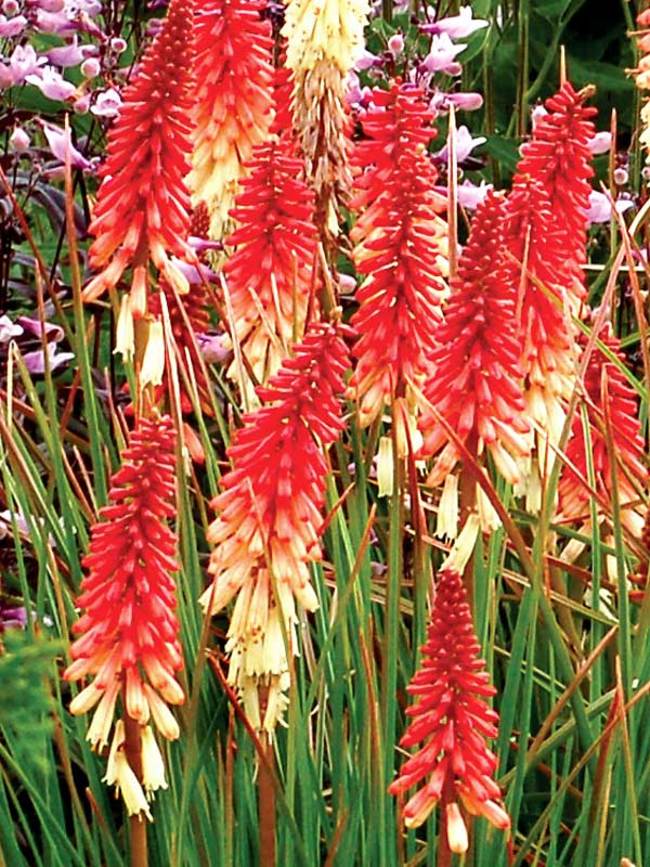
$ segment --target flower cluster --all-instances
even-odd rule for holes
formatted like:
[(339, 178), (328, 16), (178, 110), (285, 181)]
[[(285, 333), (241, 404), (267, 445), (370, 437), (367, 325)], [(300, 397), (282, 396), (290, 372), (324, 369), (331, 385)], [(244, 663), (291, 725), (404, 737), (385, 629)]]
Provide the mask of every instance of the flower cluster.
[(314, 611), (319, 602), (310, 582), (309, 564), (321, 558), (319, 531), (322, 520), (327, 466), (322, 449), (335, 441), (344, 426), (338, 396), (343, 390), (343, 375), (348, 365), (347, 349), (342, 340), (343, 326), (314, 323), (268, 386), (257, 390), (265, 405), (246, 416), (228, 452), (234, 468), (221, 479), (222, 492), (211, 504), (219, 515), (209, 528), (208, 539), (214, 547), (209, 569), (215, 580), (200, 600), (214, 614), (237, 596), (228, 631), (227, 651), (231, 654), (229, 680), (238, 687), (248, 716), (256, 727), (272, 732), (284, 709), (289, 679), (285, 636), (295, 654), (295, 598), (307, 611)]
[[(643, 462), (644, 445), (638, 413), (638, 402), (635, 392), (620, 369), (608, 357), (597, 345), (592, 351), (584, 378), (584, 387), (589, 425), (589, 443), (587, 447), (581, 414), (577, 413), (565, 452), (566, 459), (559, 485), (560, 510), (562, 517), (572, 520), (580, 519), (586, 527), (590, 525), (587, 448), (593, 465), (595, 489), (597, 496), (606, 503), (611, 503), (614, 470), (621, 509), (621, 519), (634, 535), (640, 535), (644, 518), (637, 504), (639, 499), (635, 483), (639, 486), (646, 475)], [(625, 360), (619, 341), (612, 333), (609, 322), (599, 334), (600, 341), (622, 364)], [(607, 441), (610, 435), (617, 462), (613, 468)], [(580, 341), (584, 348), (587, 339), (582, 335)]]
[(253, 159), (247, 164), (249, 176), (243, 180), (231, 214), (239, 226), (228, 239), (228, 245), (235, 249), (225, 264), (224, 273), (230, 295), (237, 338), (258, 381), (263, 383), (276, 372), (288, 352), (287, 347), (303, 333), (310, 299), (314, 298), (315, 263), (317, 250), (317, 232), (314, 221), (314, 195), (301, 176), (303, 162), (294, 154), (295, 146), (290, 127), (285, 125), (289, 111), (287, 97), (291, 84), (285, 68), (276, 72), (275, 104), (276, 116), (268, 143), (255, 147)]
[(440, 573), (426, 643), (422, 646), (423, 662), (407, 689), (418, 701), (406, 710), (411, 722), (400, 742), (407, 749), (425, 740), (424, 746), (404, 763), (398, 777), (388, 789), (393, 795), (401, 794), (422, 781), (427, 780), (408, 801), (403, 811), (404, 822), (410, 829), (421, 825), (439, 802), (445, 811), (443, 822), (451, 852), (464, 853), (468, 847), (467, 829), (459, 808), (459, 799), (469, 815), (486, 817), (497, 829), (508, 830), (511, 821), (500, 803), (500, 790), (492, 778), (497, 766), (496, 757), (486, 745), (486, 740), (497, 736), (498, 716), (485, 701), (497, 692), (490, 684), (473, 626), (465, 590), (458, 572), (446, 570)]
[(124, 102), (119, 118), (108, 134), (108, 157), (100, 172), (103, 178), (89, 231), (95, 238), (89, 252), (90, 265), (99, 272), (84, 289), (84, 300), (91, 301), (116, 284), (129, 266), (134, 267), (129, 312), (136, 317), (146, 314), (150, 261), (183, 293), (188, 290), (187, 280), (170, 256), (193, 259), (194, 255), (187, 242), (190, 226), (190, 202), (183, 178), (189, 170), (191, 90), (192, 84), (191, 63), (178, 64), (179, 54), (187, 55), (192, 25), (192, 6), (177, 0), (172, 0), (162, 29), (145, 54), (132, 81), (124, 92)]
[(553, 227), (561, 239), (566, 261), (567, 293), (578, 302), (584, 301), (585, 293), (583, 265), (586, 261), (587, 213), (591, 191), (589, 179), (593, 176), (591, 142), (595, 134), (592, 118), (598, 111), (584, 104), (592, 89), (587, 88), (577, 93), (569, 82), (565, 82), (555, 95), (545, 102), (546, 112), (537, 116), (532, 141), (522, 146), (522, 157), (517, 168), (518, 179), (529, 178), (542, 185), (548, 193)]
[[(474, 453), (479, 454), (486, 448), (505, 479), (512, 483), (519, 480), (519, 460), (529, 454), (529, 425), (525, 417), (521, 385), (522, 373), (519, 364), (521, 345), (511, 326), (515, 318), (517, 291), (513, 267), (504, 253), (505, 199), (498, 194), (490, 193), (473, 220), (469, 241), (460, 259), (457, 277), (451, 283), (452, 294), (444, 312), (444, 320), (434, 331), (435, 348), (430, 356), (431, 368), (424, 390), (429, 403)], [(425, 456), (438, 455), (429, 482), (436, 485), (444, 480), (459, 459), (457, 448), (430, 408), (425, 407), (418, 422), (425, 441), (421, 450)]]
[[(99, 750), (108, 744), (117, 702), (121, 695), (123, 713), (140, 724), (143, 738), (143, 786), (149, 792), (166, 785), (156, 740), (146, 726), (151, 718), (163, 738), (176, 739), (180, 730), (168, 706), (182, 704), (185, 695), (175, 676), (183, 666), (175, 611), (175, 585), (171, 574), (178, 569), (176, 558), (177, 539), (167, 523), (175, 514), (175, 431), (170, 417), (140, 419), (122, 455), (122, 466), (112, 477), (108, 506), (101, 509), (99, 520), (93, 527), (89, 553), (82, 562), (87, 572), (77, 604), (85, 612), (73, 628), (79, 636), (70, 648), (73, 661), (63, 676), (72, 682), (91, 675), (94, 679), (71, 701), (70, 712), (81, 715), (96, 707), (86, 739)], [(123, 750), (124, 726), (121, 722), (115, 727), (106, 779), (121, 788), (130, 813), (148, 812), (148, 806)]]
[[(587, 144), (595, 131), (589, 119), (594, 112), (583, 105), (588, 92), (576, 93), (568, 81), (546, 104), (548, 111), (536, 123), (532, 140), (525, 148), (517, 169), (509, 202), (506, 242), (510, 254), (518, 265), (516, 278), (520, 299), (518, 315), (523, 341), (522, 365), (525, 378), (525, 399), (528, 412), (544, 434), (538, 442), (539, 467), (543, 473), (550, 456), (545, 436), (553, 444), (558, 443), (565, 417), (565, 404), (575, 381), (575, 329), (571, 322), (571, 314), (584, 297), (582, 270), (585, 256), (586, 214), (589, 203), (590, 150)], [(537, 474), (531, 467), (531, 479)]]
[(207, 0), (197, 12), (194, 31), (196, 87), (192, 118), (195, 125), (192, 170), (188, 178), (194, 204), (205, 201), (211, 214), (210, 236), (216, 240), (221, 239), (228, 227), (229, 215), (240, 180), (246, 172), (245, 165), (252, 157), (254, 146), (266, 140), (272, 119), (273, 81), (271, 23), (261, 17), (267, 3), (262, 0)]
[(363, 47), (363, 33), (369, 8), (368, 0), (325, 0), (316, 4), (310, 0), (289, 0), (283, 34), (287, 39), (287, 66), (294, 73), (293, 117), (305, 162), (307, 177), (315, 190), (317, 203), (317, 222), (327, 248), (334, 246), (339, 232), (339, 203), (345, 201), (352, 182), (349, 166), (349, 121), (345, 97), (347, 77)]
[(423, 108), (421, 91), (396, 86), (387, 94), (377, 93), (378, 106), (363, 118), (363, 127), (370, 140), (360, 142), (355, 157), (357, 166), (370, 165), (368, 172), (359, 176), (355, 204), (365, 208), (351, 233), (355, 246), (354, 257), (357, 270), (367, 278), (357, 293), (359, 308), (351, 320), (359, 335), (353, 351), (358, 360), (350, 386), (358, 401), (361, 425), (366, 425), (376, 418), (390, 399), (406, 389), (409, 382), (420, 382), (426, 370), (427, 358), (433, 350), (432, 326), (440, 317), (441, 304), (446, 292), (446, 225), (437, 214), (443, 207), (434, 189), (436, 173), (422, 146), (431, 137), (430, 116)]

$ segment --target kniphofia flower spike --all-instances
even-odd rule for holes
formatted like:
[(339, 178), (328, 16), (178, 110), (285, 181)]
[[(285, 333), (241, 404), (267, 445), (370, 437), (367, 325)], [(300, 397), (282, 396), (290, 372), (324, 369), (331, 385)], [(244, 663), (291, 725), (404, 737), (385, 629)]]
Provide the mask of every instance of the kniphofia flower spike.
[(295, 654), (297, 646), (294, 630), (296, 621), (295, 600), (309, 612), (318, 608), (318, 600), (310, 581), (309, 564), (322, 558), (319, 536), (328, 468), (322, 450), (336, 440), (344, 425), (338, 396), (343, 392), (343, 375), (348, 365), (347, 349), (341, 337), (345, 327), (314, 323), (268, 386), (257, 390), (265, 405), (244, 417), (244, 425), (237, 433), (228, 452), (234, 468), (221, 479), (222, 492), (211, 504), (219, 515), (209, 528), (208, 539), (214, 546), (209, 568), (214, 580), (200, 601), (215, 614), (236, 596), (226, 647), (231, 656), (229, 679), (238, 689), (248, 716), (256, 727), (272, 732), (285, 707), (289, 676), (283, 629)]
[(136, 317), (146, 314), (150, 262), (182, 293), (188, 290), (188, 282), (170, 257), (176, 256), (192, 262), (194, 255), (187, 242), (190, 226), (190, 202), (184, 179), (189, 169), (193, 77), (191, 57), (192, 3), (172, 0), (160, 33), (146, 52), (131, 82), (123, 92), (123, 103), (117, 120), (108, 135), (107, 159), (100, 171), (102, 182), (89, 231), (95, 238), (89, 252), (89, 261), (92, 268), (99, 271), (84, 290), (84, 301), (96, 300), (107, 288), (115, 286), (129, 265), (133, 270), (129, 312)]
[[(452, 282), (450, 299), (444, 311), (444, 320), (434, 332), (435, 347), (429, 357), (431, 367), (424, 390), (426, 398), (475, 455), (488, 449), (503, 477), (512, 483), (519, 479), (518, 461), (529, 453), (529, 425), (525, 416), (521, 385), (522, 374), (519, 364), (521, 345), (512, 329), (516, 306), (516, 286), (512, 267), (505, 256), (503, 230), (506, 206), (502, 196), (491, 192), (475, 214), (469, 240), (459, 261), (458, 275)], [(436, 456), (429, 484), (440, 484), (454, 467), (459, 457), (456, 447), (430, 408), (425, 406), (418, 422), (425, 440), (421, 452), (423, 456)]]
[(423, 143), (434, 134), (426, 127), (430, 119), (422, 104), (422, 93), (411, 88), (394, 86), (389, 94), (377, 93), (378, 106), (361, 120), (369, 139), (358, 143), (354, 161), (359, 167), (370, 164), (368, 171), (358, 177), (355, 204), (365, 208), (351, 233), (355, 246), (354, 257), (357, 270), (367, 278), (357, 293), (359, 308), (351, 320), (359, 335), (353, 350), (358, 362), (350, 383), (350, 391), (358, 398), (360, 423), (365, 426), (377, 417), (392, 397), (405, 390), (408, 382), (420, 383), (427, 369), (427, 358), (433, 351), (432, 330), (441, 317), (441, 304), (447, 292), (446, 225), (437, 214), (445, 206), (433, 190), (437, 175), (423, 148)]
[[(175, 514), (175, 431), (170, 417), (140, 419), (122, 456), (122, 465), (112, 478), (108, 505), (101, 510), (98, 522), (92, 528), (90, 549), (82, 564), (88, 571), (76, 604), (85, 612), (73, 629), (79, 636), (70, 649), (73, 661), (63, 676), (73, 682), (92, 675), (93, 679), (73, 700), (69, 709), (76, 715), (95, 709), (87, 737), (93, 747), (101, 749), (109, 743), (116, 707), (121, 696), (122, 711), (141, 725), (146, 750), (143, 784), (148, 792), (166, 784), (159, 770), (159, 752), (153, 736), (146, 728), (151, 719), (162, 737), (176, 739), (180, 729), (168, 705), (182, 704), (185, 695), (175, 676), (183, 666), (175, 607), (176, 536), (167, 523)], [(130, 812), (149, 811), (123, 751), (124, 727), (120, 720), (114, 732), (106, 780), (121, 787)]]
[(451, 850), (462, 854), (468, 847), (467, 829), (459, 807), (459, 801), (469, 815), (486, 817), (495, 827), (507, 831), (511, 821), (500, 803), (501, 793), (493, 778), (497, 765), (496, 757), (485, 742), (497, 736), (498, 715), (485, 701), (497, 692), (490, 684), (473, 626), (462, 578), (456, 571), (444, 570), (439, 576), (426, 643), (422, 646), (423, 662), (407, 689), (417, 702), (405, 711), (412, 720), (400, 743), (404, 749), (425, 741), (423, 746), (404, 763), (399, 775), (388, 789), (393, 794), (401, 794), (421, 783), (418, 791), (409, 799), (403, 811), (404, 822), (409, 828), (420, 827), (439, 802), (445, 813), (442, 819)]
[(272, 119), (273, 81), (271, 23), (261, 17), (266, 7), (264, 0), (205, 0), (196, 15), (195, 30), (197, 88), (193, 108), (195, 126), (192, 171), (188, 178), (194, 204), (205, 201), (211, 214), (210, 236), (220, 241), (229, 224), (229, 212), (233, 205), (239, 182), (246, 172), (245, 164), (251, 159), (254, 147), (266, 140)]

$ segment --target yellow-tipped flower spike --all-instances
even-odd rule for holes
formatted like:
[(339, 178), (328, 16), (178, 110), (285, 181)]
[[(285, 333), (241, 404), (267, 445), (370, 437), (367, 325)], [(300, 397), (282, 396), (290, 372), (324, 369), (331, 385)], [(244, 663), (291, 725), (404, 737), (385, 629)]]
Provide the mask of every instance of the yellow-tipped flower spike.
[(365, 46), (363, 33), (370, 7), (367, 0), (288, 0), (283, 34), (288, 40), (286, 65), (295, 72), (312, 70), (320, 60), (325, 60), (334, 65), (345, 75), (350, 71)]

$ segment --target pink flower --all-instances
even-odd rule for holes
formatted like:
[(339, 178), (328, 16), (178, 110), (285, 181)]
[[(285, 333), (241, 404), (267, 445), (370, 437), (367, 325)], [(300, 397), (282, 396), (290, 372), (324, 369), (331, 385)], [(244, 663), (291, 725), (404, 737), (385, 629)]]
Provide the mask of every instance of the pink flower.
[(66, 152), (69, 148), (71, 163), (72, 167), (85, 171), (93, 168), (93, 164), (78, 151), (71, 142), (69, 130), (67, 133), (59, 127), (44, 121), (39, 121), (41, 125), (51, 151), (54, 156), (63, 163), (65, 163), (66, 157)]
[(472, 92), (464, 93), (447, 93), (443, 91), (436, 91), (430, 103), (430, 108), (437, 113), (441, 111), (448, 111), (452, 104), (457, 110), (473, 111), (481, 108), (483, 104), (483, 98), (481, 94)]
[(587, 142), (587, 146), (592, 154), (593, 155), (598, 155), (606, 153), (611, 149), (612, 139), (611, 133), (607, 131), (602, 131), (597, 133)]
[(15, 37), (21, 34), (27, 24), (27, 19), (21, 15), (8, 19), (3, 15), (0, 14), (0, 38), (10, 38)]
[(94, 104), (90, 109), (90, 112), (100, 117), (114, 117), (118, 115), (122, 102), (120, 94), (114, 88), (110, 88), (105, 91), (99, 93)]
[[(457, 162), (461, 163), (468, 158), (473, 150), (486, 142), (486, 138), (481, 136), (474, 139), (466, 126), (462, 125), (456, 131), (455, 137), (456, 153)], [(435, 154), (435, 158), (441, 162), (448, 162), (449, 158), (448, 148), (448, 144), (446, 144), (439, 152)]]
[(458, 15), (448, 17), (432, 23), (420, 25), (420, 29), (424, 32), (432, 34), (443, 34), (448, 36), (453, 39), (460, 38), (466, 38), (478, 30), (488, 26), (488, 21), (480, 19), (473, 19), (471, 6), (465, 6), (460, 8)]
[(422, 65), (425, 70), (429, 72), (442, 72), (452, 75), (457, 75), (461, 72), (461, 67), (459, 63), (455, 61), (456, 55), (460, 53), (467, 47), (466, 44), (454, 44), (446, 33), (433, 36), (430, 50)]
[(388, 43), (388, 48), (394, 59), (402, 53), (404, 49), (404, 38), (401, 33), (397, 33), (389, 38)]
[[(589, 208), (587, 212), (587, 218), (590, 223), (604, 223), (609, 221), (612, 217), (612, 210), (610, 197), (601, 192), (595, 190), (590, 193), (589, 200)], [(615, 203), (615, 207), (619, 214), (622, 214), (634, 206), (634, 202), (630, 199), (618, 198)]]
[(48, 98), (57, 101), (62, 101), (67, 99), (72, 96), (76, 89), (75, 85), (65, 80), (59, 72), (53, 66), (46, 66), (37, 73), (26, 76), (25, 81), (35, 86)]
[[(74, 353), (66, 352), (59, 352), (56, 343), (52, 342), (47, 344), (47, 351), (50, 371), (53, 371), (65, 364), (68, 361), (74, 358)], [(44, 350), (40, 349), (35, 351), (27, 353), (23, 356), (23, 360), (29, 372), (33, 374), (43, 374), (45, 370)]]
[(47, 57), (50, 63), (60, 67), (68, 67), (77, 66), (94, 51), (94, 47), (86, 45), (82, 46), (78, 45), (76, 35), (71, 42), (65, 45), (54, 48), (47, 52)]
[(27, 76), (38, 73), (40, 67), (48, 61), (45, 57), (38, 57), (32, 45), (19, 46), (14, 49), (9, 60), (9, 68), (11, 73), (13, 85), (21, 84), (26, 80)]

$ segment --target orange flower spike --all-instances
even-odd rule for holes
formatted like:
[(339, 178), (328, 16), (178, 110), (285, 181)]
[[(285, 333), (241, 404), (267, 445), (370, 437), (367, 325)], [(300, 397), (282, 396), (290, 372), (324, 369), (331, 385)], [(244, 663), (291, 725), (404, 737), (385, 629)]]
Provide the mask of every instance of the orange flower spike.
[[(452, 294), (444, 312), (444, 320), (435, 331), (436, 347), (429, 356), (432, 366), (424, 391), (428, 400), (456, 432), (463, 442), (470, 443), (478, 454), (486, 447), (504, 478), (513, 484), (519, 477), (518, 461), (529, 454), (529, 425), (525, 417), (521, 386), (520, 343), (512, 333), (512, 324), (515, 318), (516, 292), (513, 269), (503, 253), (503, 228), (506, 210), (505, 199), (491, 192), (474, 216), (469, 241), (460, 259), (458, 275), (452, 283)], [(439, 484), (453, 468), (459, 457), (455, 447), (431, 410), (425, 407), (418, 423), (424, 438), (422, 455), (438, 455), (429, 484)]]
[[(346, 327), (314, 323), (268, 386), (257, 390), (265, 405), (244, 417), (244, 425), (237, 433), (228, 453), (234, 468), (221, 479), (222, 493), (211, 503), (219, 516), (209, 528), (208, 540), (214, 547), (209, 568), (215, 579), (200, 600), (214, 615), (236, 596), (226, 649), (232, 655), (228, 680), (237, 685), (248, 713), (257, 726), (271, 733), (286, 704), (289, 671), (282, 631), (286, 632), (295, 649), (295, 600), (310, 612), (319, 606), (310, 581), (309, 564), (321, 559), (320, 532), (328, 467), (321, 450), (336, 440), (344, 426), (338, 395), (344, 390), (343, 375), (348, 366), (348, 352), (340, 336)], [(262, 701), (260, 689), (269, 693)]]
[(485, 701), (495, 694), (482, 661), (461, 576), (453, 570), (440, 572), (426, 643), (422, 647), (423, 658), (420, 670), (413, 677), (407, 691), (418, 699), (405, 711), (412, 720), (400, 743), (402, 747), (408, 748), (424, 741), (424, 745), (403, 764), (399, 775), (389, 788), (390, 794), (400, 794), (425, 781), (404, 807), (403, 816), (406, 826), (411, 829), (422, 825), (439, 802), (444, 808), (443, 825), (452, 851), (461, 855), (468, 849), (468, 834), (458, 801), (470, 815), (484, 816), (499, 830), (509, 830), (510, 820), (500, 802), (501, 793), (493, 778), (497, 765), (496, 757), (485, 742), (497, 736), (498, 715)]
[[(163, 738), (176, 739), (180, 729), (168, 706), (184, 703), (184, 693), (175, 676), (183, 664), (175, 607), (175, 583), (171, 575), (179, 568), (176, 559), (177, 538), (166, 522), (175, 516), (175, 432), (171, 418), (165, 416), (155, 419), (140, 419), (122, 456), (122, 466), (111, 478), (110, 504), (101, 510), (99, 520), (92, 528), (90, 549), (82, 564), (88, 571), (76, 604), (85, 612), (72, 630), (80, 636), (70, 647), (73, 661), (64, 674), (65, 680), (76, 681), (92, 675), (93, 681), (78, 694), (69, 707), (72, 714), (79, 715), (96, 708), (86, 737), (98, 750), (108, 745), (119, 695), (123, 695), (123, 711), (145, 728), (151, 718)], [(107, 782), (121, 785), (130, 811), (128, 792), (135, 793), (133, 804), (147, 803), (138, 797), (137, 780), (123, 763), (116, 764), (109, 759)], [(143, 785), (150, 789), (167, 786), (158, 770), (150, 777), (145, 767)], [(114, 730), (113, 748), (118, 749), (124, 732), (121, 721)], [(146, 734), (151, 756), (156, 754), (155, 740)]]
[(196, 68), (197, 84), (193, 115), (195, 123), (193, 167), (187, 181), (192, 193), (193, 203), (206, 202), (211, 215), (210, 237), (220, 241), (228, 224), (228, 216), (241, 179), (246, 173), (245, 165), (252, 157), (254, 147), (266, 140), (272, 120), (273, 80), (271, 23), (261, 17), (266, 5), (262, 0), (206, 0), (196, 14), (194, 33), (196, 49)]
[(195, 257), (187, 242), (190, 225), (190, 201), (183, 178), (189, 170), (193, 77), (190, 53), (193, 4), (172, 0), (162, 29), (146, 52), (123, 96), (120, 115), (108, 134), (107, 158), (99, 173), (102, 180), (89, 230), (95, 239), (88, 252), (91, 268), (101, 271), (82, 292), (85, 301), (94, 301), (108, 288), (115, 286), (129, 265), (134, 268), (130, 310), (136, 317), (146, 312), (149, 261), (183, 292), (187, 291), (187, 281), (169, 258), (173, 255), (191, 260)]
[(592, 155), (587, 142), (596, 134), (592, 119), (598, 111), (584, 104), (591, 91), (588, 87), (577, 93), (570, 83), (566, 81), (555, 95), (545, 102), (547, 113), (537, 120), (531, 141), (522, 147), (522, 157), (517, 168), (518, 178), (529, 178), (541, 184), (547, 191), (554, 229), (562, 238), (568, 281), (565, 289), (579, 302), (583, 302), (586, 294), (583, 266), (586, 261), (586, 249), (588, 224), (586, 216), (591, 190), (589, 179), (593, 176)]
[(351, 233), (355, 246), (354, 257), (357, 270), (367, 278), (357, 292), (359, 308), (351, 320), (359, 335), (353, 351), (358, 363), (350, 383), (350, 391), (358, 398), (360, 422), (364, 426), (372, 422), (399, 391), (406, 389), (408, 381), (421, 382), (427, 368), (427, 358), (433, 352), (432, 325), (441, 318), (441, 304), (447, 292), (446, 225), (436, 214), (443, 206), (433, 189), (437, 176), (422, 147), (422, 142), (434, 134), (425, 127), (430, 118), (418, 107), (421, 91), (404, 86), (375, 95), (383, 111), (369, 111), (362, 123), (371, 140), (359, 142), (354, 161), (359, 167), (373, 160), (369, 170), (357, 178), (355, 203), (367, 206)]
[[(269, 141), (255, 148), (253, 158), (247, 165), (249, 176), (243, 179), (231, 213), (239, 228), (228, 238), (228, 246), (235, 249), (225, 264), (224, 272), (231, 298), (237, 337), (258, 381), (264, 382), (278, 370), (295, 332), (302, 335), (314, 279), (313, 267), (316, 256), (318, 236), (314, 221), (314, 195), (302, 177), (302, 162), (297, 156), (291, 126), (283, 125), (289, 116), (288, 100), (291, 86), (287, 69), (277, 69), (275, 82), (275, 120)], [(237, 370), (234, 364), (229, 373), (234, 376)]]

